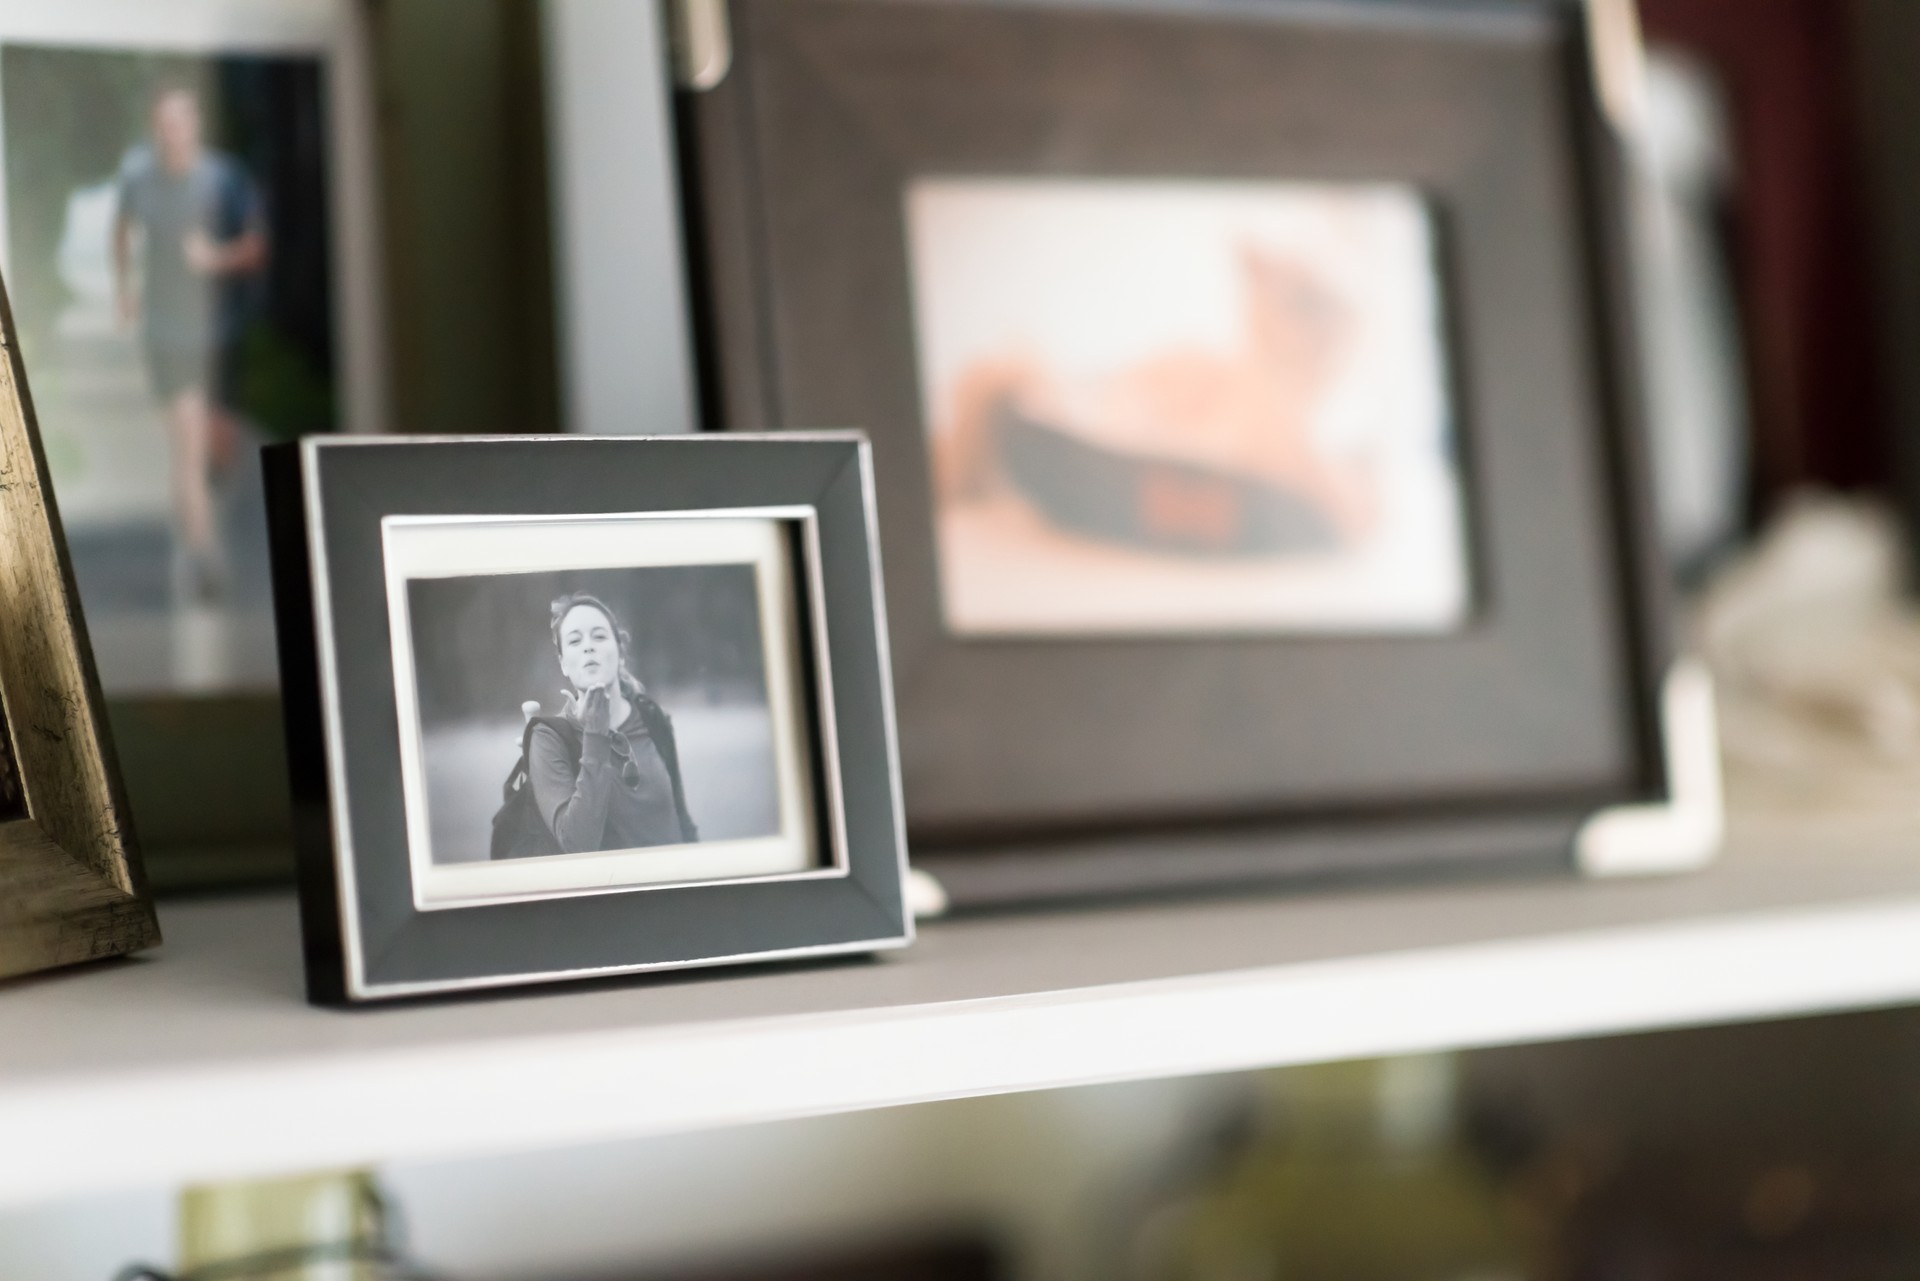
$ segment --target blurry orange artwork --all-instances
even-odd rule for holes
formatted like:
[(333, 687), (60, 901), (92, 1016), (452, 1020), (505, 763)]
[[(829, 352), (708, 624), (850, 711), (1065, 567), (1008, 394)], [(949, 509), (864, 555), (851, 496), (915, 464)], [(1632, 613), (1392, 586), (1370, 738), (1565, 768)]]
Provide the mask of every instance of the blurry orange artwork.
[(1393, 189), (959, 180), (923, 184), (908, 199), (943, 594), (950, 628), (983, 634), (1220, 631), (1444, 630), (1460, 625), (1468, 600), (1458, 478), (1453, 463), (1430, 232), (1418, 197)]

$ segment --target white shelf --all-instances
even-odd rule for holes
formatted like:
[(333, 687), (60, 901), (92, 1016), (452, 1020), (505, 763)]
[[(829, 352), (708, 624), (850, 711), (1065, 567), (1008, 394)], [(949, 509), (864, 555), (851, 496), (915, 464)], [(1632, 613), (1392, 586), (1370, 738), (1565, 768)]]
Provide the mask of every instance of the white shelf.
[(162, 913), (168, 944), (153, 956), (0, 985), (0, 1202), (39, 1201), (109, 1189), (375, 1161), (506, 1152), (979, 1094), (1724, 1022), (1920, 1002), (1920, 851), (1898, 833), (1854, 831), (1747, 836), (1718, 868), (1688, 879), (1597, 884), (1539, 881), (1274, 896), (933, 923), (912, 950), (877, 961), (523, 992), (458, 1002), (341, 1012), (303, 1005), (296, 917), (290, 896), (171, 905)]

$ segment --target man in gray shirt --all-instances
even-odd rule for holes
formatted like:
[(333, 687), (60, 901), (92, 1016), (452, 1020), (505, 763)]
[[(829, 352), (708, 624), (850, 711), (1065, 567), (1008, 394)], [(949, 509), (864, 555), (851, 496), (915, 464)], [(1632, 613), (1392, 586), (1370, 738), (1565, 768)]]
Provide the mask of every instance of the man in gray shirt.
[[(172, 444), (171, 482), (176, 540), (187, 589), (201, 600), (219, 595), (226, 574), (213, 499), (212, 477), (221, 439), (236, 429), (228, 413), (234, 359), (245, 318), (245, 292), (264, 272), (269, 254), (265, 215), (258, 189), (235, 158), (205, 146), (201, 102), (191, 89), (175, 86), (156, 93), (150, 111), (151, 141), (128, 152), (119, 173), (113, 259), (122, 322), (139, 323), (150, 379), (166, 415)], [(140, 271), (135, 270), (135, 230), (141, 242)]]

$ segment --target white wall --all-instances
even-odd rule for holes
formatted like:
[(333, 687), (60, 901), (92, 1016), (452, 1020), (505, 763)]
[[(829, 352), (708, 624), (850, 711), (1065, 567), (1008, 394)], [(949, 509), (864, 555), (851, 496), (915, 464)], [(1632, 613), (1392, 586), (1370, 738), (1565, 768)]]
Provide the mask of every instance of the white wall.
[(671, 98), (661, 0), (544, 0), (556, 285), (563, 414), (569, 430), (602, 434), (652, 434), (693, 430), (697, 424), (676, 176), (671, 143)]

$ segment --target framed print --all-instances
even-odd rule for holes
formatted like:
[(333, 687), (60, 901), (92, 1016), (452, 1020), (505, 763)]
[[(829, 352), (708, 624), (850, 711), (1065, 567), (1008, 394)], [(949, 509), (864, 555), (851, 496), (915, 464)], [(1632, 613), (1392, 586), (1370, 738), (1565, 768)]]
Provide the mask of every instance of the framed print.
[(118, 779), (98, 685), (53, 504), (22, 360), (5, 296), (0, 298), (0, 509), (0, 978), (139, 950), (159, 942), (158, 929)]
[(880, 950), (909, 942), (902, 831), (867, 446), (844, 433), (773, 438), (316, 438), (268, 451), (268, 483), (311, 995), (331, 1003), (770, 957)]
[(373, 160), (361, 9), (349, 0), (274, 0), (246, 5), (197, 0), (153, 6), (82, 0), (56, 5), (0, 0), (0, 257), (12, 286), (24, 357), (35, 375), (42, 437), (101, 677), (122, 739), (135, 807), (159, 846), (285, 842), (271, 595), (257, 453), (264, 444), (312, 433), (379, 428), (383, 380), (372, 182)]
[[(921, 178), (905, 193), (922, 401), (931, 464), (942, 620), (958, 636), (1354, 632), (1454, 632), (1468, 621), (1470, 591), (1463, 494), (1451, 426), (1433, 223), (1423, 195), (1409, 185)], [(1157, 306), (1129, 306), (1144, 292)]]
[(714, 426), (747, 431), (859, 422), (873, 430), (901, 694), (903, 776), (917, 859), (959, 904), (1405, 867), (1678, 867), (1708, 856), (1719, 832), (1708, 688), (1670, 653), (1647, 505), (1631, 332), (1618, 248), (1620, 91), (1637, 53), (1630, 6), (1533, 0), (1064, 4), (1035, 1), (733, 0), (683, 7), (680, 124), (700, 297), (703, 398)]

